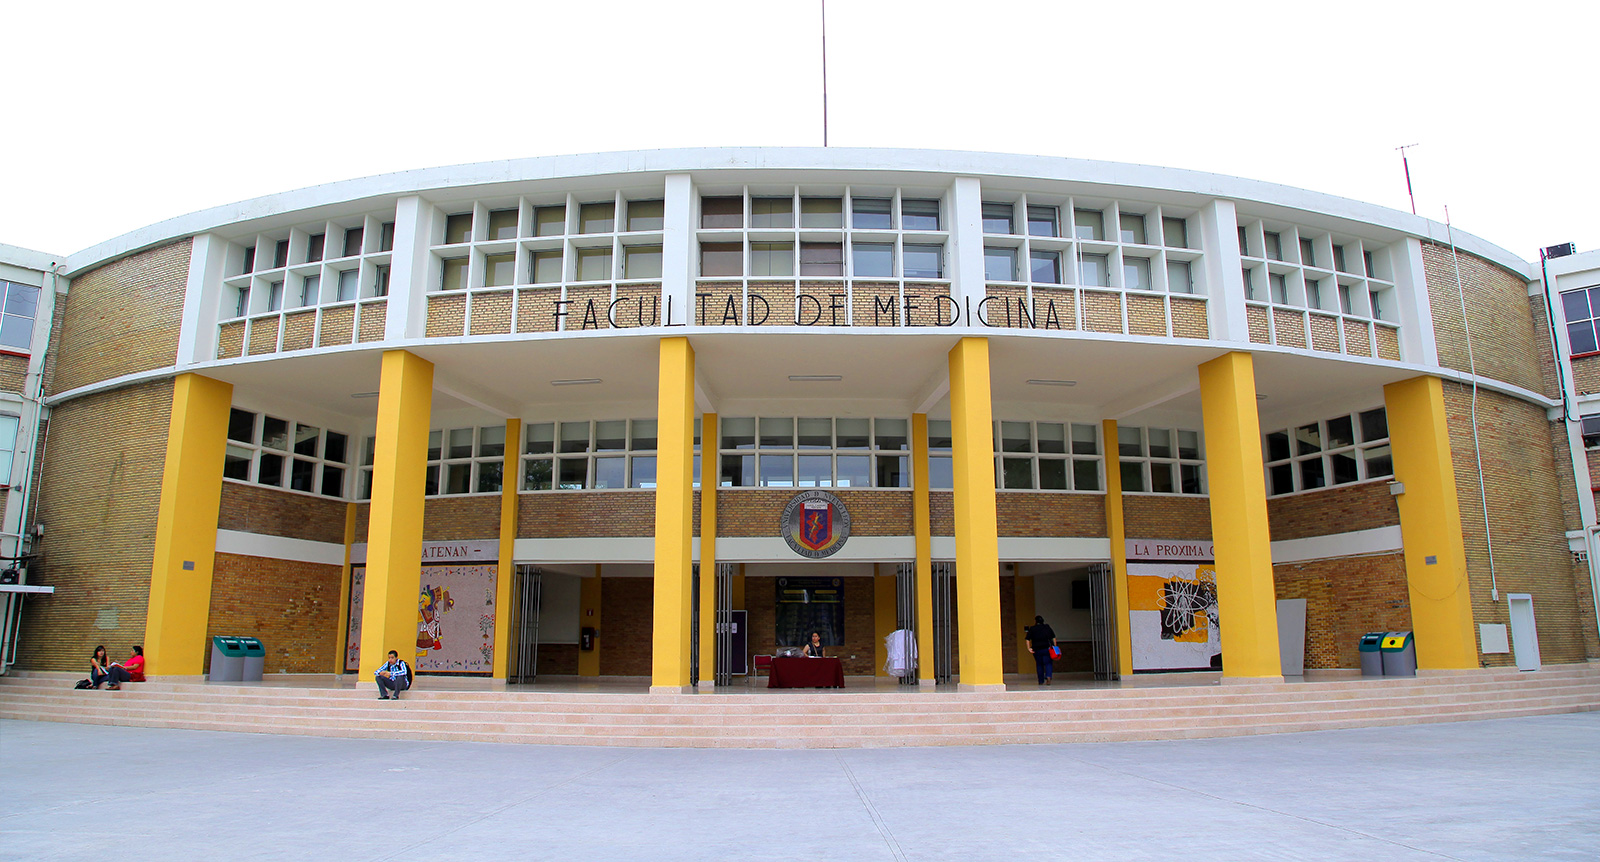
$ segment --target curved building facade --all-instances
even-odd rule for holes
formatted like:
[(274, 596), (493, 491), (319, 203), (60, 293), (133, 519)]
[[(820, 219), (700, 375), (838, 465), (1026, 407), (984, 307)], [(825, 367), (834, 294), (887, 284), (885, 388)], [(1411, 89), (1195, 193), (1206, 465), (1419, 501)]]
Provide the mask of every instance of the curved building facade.
[(144, 644), (154, 675), (203, 674), (212, 634), (262, 637), (268, 673), (369, 673), (390, 648), (428, 674), (648, 677), (655, 691), (711, 683), (818, 630), (850, 675), (884, 674), (886, 634), (915, 631), (918, 679), (989, 688), (1033, 669), (1020, 630), (1041, 614), (1063, 642), (1063, 670), (1108, 674), (1213, 669), (1241, 679), (1356, 668), (1362, 632), (1412, 630), (1422, 669), (1508, 665), (1535, 644), (1545, 663), (1598, 656), (1589, 552), (1595, 519), (1581, 420), (1564, 414), (1568, 337), (1553, 341), (1538, 269), (1495, 246), (1409, 214), (1289, 188), (1193, 172), (1061, 159), (926, 151), (733, 149), (623, 153), (501, 162), (385, 175), (269, 196), (166, 221), (31, 271), (40, 296), (28, 348), (16, 350), (19, 443), (6, 527), (29, 582), (55, 591), (27, 599), (12, 660), (21, 668), (72, 669), (95, 643)]

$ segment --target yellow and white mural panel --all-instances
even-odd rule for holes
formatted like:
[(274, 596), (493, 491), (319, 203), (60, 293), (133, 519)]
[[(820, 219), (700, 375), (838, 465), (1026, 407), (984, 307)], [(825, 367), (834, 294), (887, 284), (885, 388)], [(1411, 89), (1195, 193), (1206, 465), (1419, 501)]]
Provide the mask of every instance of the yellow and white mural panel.
[(1213, 670), (1213, 661), (1221, 652), (1214, 563), (1128, 563), (1129, 621), (1134, 671)]

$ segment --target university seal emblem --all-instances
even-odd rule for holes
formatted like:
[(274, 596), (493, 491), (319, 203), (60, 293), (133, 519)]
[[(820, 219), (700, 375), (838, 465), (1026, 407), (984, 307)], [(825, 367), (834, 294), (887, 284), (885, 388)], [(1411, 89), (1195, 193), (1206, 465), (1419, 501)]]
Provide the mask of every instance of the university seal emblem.
[(780, 522), (782, 535), (792, 550), (804, 557), (819, 559), (833, 555), (843, 546), (849, 536), (851, 521), (849, 513), (838, 498), (824, 491), (814, 490), (804, 492), (791, 499), (783, 511)]

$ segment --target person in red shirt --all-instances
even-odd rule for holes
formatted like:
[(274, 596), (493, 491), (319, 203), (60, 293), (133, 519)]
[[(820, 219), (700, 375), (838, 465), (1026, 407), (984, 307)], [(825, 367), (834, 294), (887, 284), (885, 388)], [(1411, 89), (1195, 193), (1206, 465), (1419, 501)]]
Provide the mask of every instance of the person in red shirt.
[(117, 690), (122, 682), (145, 682), (144, 658), (141, 646), (136, 645), (132, 647), (130, 658), (123, 662), (113, 663), (108, 669), (109, 682), (108, 689)]

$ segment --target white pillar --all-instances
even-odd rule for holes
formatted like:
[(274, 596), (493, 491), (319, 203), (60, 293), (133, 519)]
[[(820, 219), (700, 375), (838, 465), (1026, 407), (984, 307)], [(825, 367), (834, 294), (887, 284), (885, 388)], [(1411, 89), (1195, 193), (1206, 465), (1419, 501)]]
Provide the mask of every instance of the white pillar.
[(202, 234), (192, 237), (191, 254), (175, 365), (180, 368), (194, 363), (215, 360), (222, 294), (231, 289), (223, 287), (224, 267), (230, 244), (213, 234)]
[[(957, 177), (951, 187), (950, 226), (952, 251), (951, 262), (951, 295), (959, 307), (965, 309), (968, 297), (974, 310), (987, 293), (984, 266), (984, 240), (982, 220), (982, 189), (980, 181), (973, 177)], [(970, 326), (973, 321), (964, 321)]]
[[(689, 174), (669, 174), (664, 179), (664, 207), (662, 277), (662, 293), (660, 319), (662, 324), (680, 325), (693, 322), (694, 276), (694, 241), (696, 206), (694, 187)], [(670, 306), (670, 322), (667, 315)]]
[(396, 206), (394, 246), (392, 252), (390, 286), (385, 322), (385, 341), (393, 341), (424, 337), (426, 322), (426, 301), (431, 269), (431, 254), (436, 208), (417, 195), (400, 198)]
[[(1433, 366), (1439, 363), (1429, 292), (1425, 274), (1420, 239), (1408, 238), (1390, 248), (1393, 266), (1402, 360), (1409, 363)], [(1452, 273), (1448, 285), (1441, 285), (1453, 299), (1457, 293)]]
[(1199, 210), (1200, 246), (1204, 253), (1202, 260), (1208, 305), (1210, 340), (1249, 342), (1249, 331), (1245, 302), (1246, 298), (1237, 239), (1238, 218), (1233, 202), (1226, 200), (1213, 200)]

